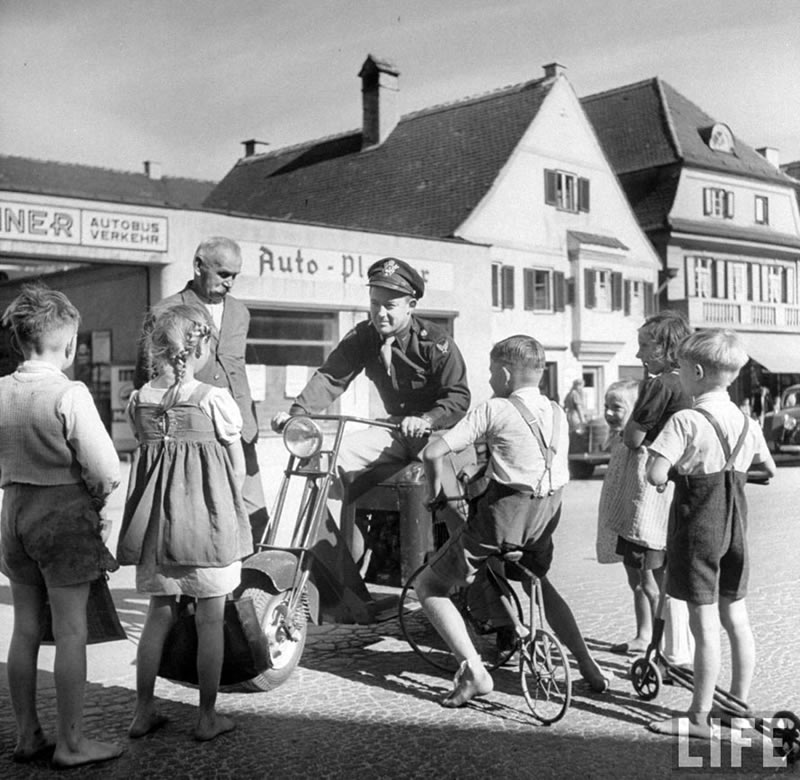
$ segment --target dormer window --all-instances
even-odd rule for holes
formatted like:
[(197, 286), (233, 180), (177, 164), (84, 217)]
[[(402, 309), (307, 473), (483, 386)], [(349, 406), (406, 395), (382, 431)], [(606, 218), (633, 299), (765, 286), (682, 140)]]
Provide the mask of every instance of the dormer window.
[(716, 123), (710, 128), (707, 142), (709, 147), (712, 151), (721, 152), (729, 154), (734, 154), (734, 142), (733, 135), (729, 127), (722, 123)]

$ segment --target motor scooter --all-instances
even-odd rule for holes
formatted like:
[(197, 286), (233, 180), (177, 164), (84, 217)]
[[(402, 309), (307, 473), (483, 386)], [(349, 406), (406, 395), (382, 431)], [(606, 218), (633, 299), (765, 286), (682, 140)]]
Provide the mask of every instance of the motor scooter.
[[(305, 646), (309, 622), (320, 624), (326, 598), (333, 597), (350, 604), (351, 612), (358, 612), (355, 619), (340, 622), (368, 622), (370, 614), (379, 608), (367, 590), (339, 532), (327, 509), (328, 492), (336, 474), (336, 464), (345, 429), (354, 424), (396, 429), (398, 424), (349, 416), (327, 415), (304, 415), (289, 418), (282, 428), (283, 443), (289, 455), (269, 523), (254, 554), (243, 561), (242, 580), (236, 596), (250, 596), (267, 639), (270, 667), (255, 678), (231, 687), (236, 690), (256, 692), (273, 690), (289, 678), (300, 661)], [(282, 537), (287, 529), (292, 533), (285, 544)], [(331, 429), (326, 436), (322, 426)]]

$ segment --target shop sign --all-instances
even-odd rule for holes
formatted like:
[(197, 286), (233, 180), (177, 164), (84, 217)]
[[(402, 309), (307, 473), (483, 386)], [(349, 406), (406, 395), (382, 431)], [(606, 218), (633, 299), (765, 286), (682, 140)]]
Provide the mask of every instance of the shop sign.
[(168, 219), (160, 217), (74, 208), (54, 207), (50, 205), (0, 201), (0, 238), (56, 244), (64, 244), (122, 249), (136, 249), (163, 252), (167, 252)]
[[(366, 284), (368, 268), (375, 262), (383, 258), (387, 254), (368, 254), (355, 252), (305, 248), (303, 247), (240, 241), (243, 259), (242, 276), (279, 280), (289, 280), (354, 285)], [(453, 291), (453, 269), (450, 263), (417, 259), (403, 256), (423, 277), (428, 288), (446, 291)]]

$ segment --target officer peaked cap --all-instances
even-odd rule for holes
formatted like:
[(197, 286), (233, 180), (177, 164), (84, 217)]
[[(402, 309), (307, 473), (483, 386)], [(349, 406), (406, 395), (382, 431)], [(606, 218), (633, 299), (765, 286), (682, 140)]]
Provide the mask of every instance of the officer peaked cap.
[(409, 295), (417, 299), (421, 298), (424, 293), (425, 283), (421, 275), (405, 261), (392, 257), (386, 257), (372, 264), (368, 270), (368, 285), (387, 288)]

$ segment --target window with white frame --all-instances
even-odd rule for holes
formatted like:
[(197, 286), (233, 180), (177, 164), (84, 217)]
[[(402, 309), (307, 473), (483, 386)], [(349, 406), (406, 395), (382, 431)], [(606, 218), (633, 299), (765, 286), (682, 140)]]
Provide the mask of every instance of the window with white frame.
[(705, 298), (709, 298), (713, 297), (713, 283), (714, 261), (712, 258), (704, 257), (696, 257), (694, 260), (694, 284), (696, 297)]
[(719, 218), (732, 219), (734, 215), (734, 192), (720, 188), (703, 188), (703, 207), (704, 215)]
[(640, 280), (631, 280), (625, 280), (625, 302), (624, 309), (626, 315), (640, 318), (645, 316), (645, 283)]
[(493, 263), (491, 267), (491, 283), (492, 307), (498, 309), (509, 309), (514, 308), (514, 271), (513, 266), (507, 265), (500, 263)]
[(754, 216), (756, 224), (769, 225), (769, 202), (767, 196), (755, 196), (754, 202), (755, 210), (755, 214)]
[(748, 300), (748, 283), (747, 264), (732, 262), (728, 264), (729, 292), (732, 299), (739, 302)]
[(546, 169), (544, 173), (545, 177), (545, 200), (546, 204), (555, 206), (557, 209), (574, 212), (590, 212), (590, 184), (589, 179), (580, 177), (575, 174), (558, 170)]
[(780, 266), (763, 266), (764, 282), (762, 292), (764, 301), (771, 303), (780, 303), (785, 302), (784, 291), (784, 269)]
[(523, 274), (524, 309), (535, 311), (550, 311), (552, 307), (552, 291), (551, 270), (524, 268)]
[(617, 311), (623, 309), (623, 278), (622, 273), (604, 269), (594, 269), (590, 268), (584, 270), (584, 304), (586, 308), (604, 311)]

